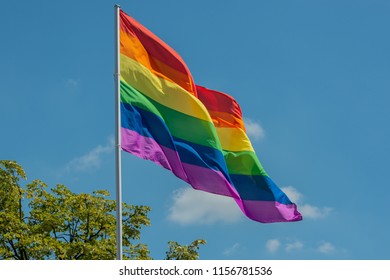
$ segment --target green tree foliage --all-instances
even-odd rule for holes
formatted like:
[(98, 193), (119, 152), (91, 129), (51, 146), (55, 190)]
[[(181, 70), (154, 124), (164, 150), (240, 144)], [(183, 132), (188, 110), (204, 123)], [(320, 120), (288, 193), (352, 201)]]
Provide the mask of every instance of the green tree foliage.
[(199, 239), (194, 241), (189, 245), (181, 245), (177, 242), (173, 241), (168, 242), (169, 246), (168, 250), (166, 253), (166, 259), (169, 260), (195, 260), (199, 258), (198, 250), (199, 250), (200, 245), (204, 245), (206, 243), (205, 240), (203, 240)]
[[(70, 259), (74, 260), (115, 259), (116, 255), (116, 221), (114, 213), (116, 206), (115, 200), (110, 200), (108, 191), (99, 190), (89, 194), (76, 194), (72, 192), (64, 185), (59, 185), (49, 190), (46, 184), (40, 180), (36, 180), (26, 185), (25, 189), (20, 186), (20, 179), (26, 180), (26, 175), (22, 167), (13, 161), (1, 160), (0, 165), (0, 259), (15, 259), (19, 260), (34, 259)], [(144, 226), (150, 226), (150, 221), (147, 215), (150, 210), (149, 206), (136, 206), (123, 203), (123, 247), (124, 259), (135, 259), (144, 260), (151, 259), (147, 245), (140, 242), (141, 230)], [(195, 240), (189, 245), (183, 246), (170, 240), (166, 254), (167, 259), (188, 260), (199, 259), (198, 251), (199, 245), (205, 244), (205, 240)]]

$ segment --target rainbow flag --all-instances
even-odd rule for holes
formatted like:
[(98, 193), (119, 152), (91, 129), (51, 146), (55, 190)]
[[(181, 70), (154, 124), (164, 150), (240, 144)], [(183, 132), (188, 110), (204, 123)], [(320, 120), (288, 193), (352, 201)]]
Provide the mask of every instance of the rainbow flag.
[(274, 222), (297, 221), (303, 219), (296, 207), (271, 179), (263, 169), (246, 134), (240, 107), (231, 96), (196, 85), (188, 68), (180, 56), (169, 46), (139, 23), (120, 10), (120, 76), (121, 120), (121, 149), (144, 159), (150, 160), (169, 170), (196, 189), (233, 198), (246, 216), (256, 221), (267, 223)]

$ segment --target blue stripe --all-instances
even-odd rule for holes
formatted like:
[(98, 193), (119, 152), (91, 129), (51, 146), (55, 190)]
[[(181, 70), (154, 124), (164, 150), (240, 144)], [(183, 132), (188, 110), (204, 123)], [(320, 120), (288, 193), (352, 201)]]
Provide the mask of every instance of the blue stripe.
[(178, 138), (174, 138), (175, 144), (181, 160), (186, 163), (203, 167), (215, 170), (220, 171), (229, 182), (232, 183), (228, 173), (226, 163), (222, 153), (218, 150), (189, 142)]
[(153, 139), (161, 145), (171, 149), (177, 151), (182, 162), (215, 170), (222, 172), (227, 180), (236, 188), (242, 199), (247, 200), (272, 201), (277, 201), (283, 204), (290, 204), (291, 202), (287, 197), (268, 176), (254, 175), (228, 174), (226, 163), (222, 153), (218, 150), (208, 147), (193, 143), (174, 137), (170, 134), (169, 130), (164, 121), (158, 116), (150, 112), (127, 103), (121, 103), (121, 122), (122, 127), (135, 131), (141, 135)]
[(136, 107), (128, 103), (121, 103), (121, 126), (124, 128), (135, 131), (141, 135), (155, 140), (161, 145), (171, 149), (176, 150), (175, 146), (174, 141), (170, 133), (168, 128), (163, 120), (158, 116), (150, 112)]
[(178, 152), (180, 159), (182, 162), (222, 172), (227, 180), (232, 183), (229, 177), (225, 160), (222, 152), (213, 148), (189, 142), (179, 138), (172, 137), (166, 124), (160, 117), (149, 111), (139, 108), (128, 103), (121, 103), (121, 126), (124, 128), (135, 131), (141, 135), (153, 139), (162, 146), (169, 148)]
[(135, 131), (141, 135), (153, 139), (161, 145), (171, 149), (177, 151), (182, 162), (215, 170), (222, 172), (227, 180), (236, 188), (242, 199), (247, 200), (272, 201), (277, 201), (283, 204), (290, 204), (291, 202), (287, 197), (268, 176), (254, 175), (228, 174), (226, 163), (222, 153), (218, 150), (208, 147), (193, 143), (174, 137), (170, 134), (169, 130), (164, 121), (158, 116), (150, 112), (127, 103), (121, 103), (121, 122), (122, 127)]
[(266, 176), (258, 175), (247, 175), (229, 174), (232, 180), (235, 187), (243, 200), (273, 201), (276, 201), (283, 204), (291, 204), (291, 202), (285, 194), (279, 188), (273, 181), (270, 177)]

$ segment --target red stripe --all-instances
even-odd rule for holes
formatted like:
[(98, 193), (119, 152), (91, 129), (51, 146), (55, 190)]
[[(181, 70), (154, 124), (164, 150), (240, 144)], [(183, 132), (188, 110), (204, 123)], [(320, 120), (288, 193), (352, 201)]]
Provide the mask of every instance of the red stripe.
[(192, 78), (191, 74), (188, 68), (182, 58), (169, 46), (150, 31), (142, 25), (122, 11), (120, 11), (120, 26), (123, 31), (127, 33), (131, 36), (138, 38), (149, 54), (158, 60), (182, 73), (187, 75)]
[(208, 89), (204, 87), (196, 85), (196, 88), (198, 99), (204, 104), (213, 120), (215, 127), (236, 127), (241, 128), (245, 131), (244, 125), (242, 119), (242, 114), (241, 109), (239, 105), (234, 98), (224, 93), (213, 90)]
[(210, 111), (222, 112), (229, 113), (233, 115), (238, 118), (242, 118), (242, 113), (240, 107), (233, 97), (224, 93), (213, 90), (208, 89), (204, 87), (196, 85), (196, 89), (198, 94), (198, 97), (205, 106)]

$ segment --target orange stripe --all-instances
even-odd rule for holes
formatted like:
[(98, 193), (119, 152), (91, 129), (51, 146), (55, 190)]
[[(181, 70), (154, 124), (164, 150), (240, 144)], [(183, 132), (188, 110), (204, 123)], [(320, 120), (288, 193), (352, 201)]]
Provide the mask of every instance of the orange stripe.
[(185, 74), (189, 74), (189, 71), (186, 65), (178, 53), (163, 41), (145, 27), (122, 11), (120, 13), (120, 29), (132, 36), (139, 39), (142, 44), (152, 55), (161, 61), (175, 69), (184, 73)]
[(156, 75), (166, 80), (171, 81), (176, 83), (193, 94), (194, 90), (191, 77), (167, 65), (154, 57), (150, 55), (138, 39), (131, 36), (127, 33), (121, 30), (120, 33), (120, 52), (128, 57), (133, 59), (140, 63), (149, 69)]
[(245, 131), (245, 128), (244, 123), (242, 119), (236, 116), (229, 113), (212, 111), (208, 110), (209, 113), (213, 121), (215, 127), (234, 127), (239, 128)]
[(169, 81), (173, 81), (191, 93), (196, 96), (195, 86), (191, 75), (186, 65), (179, 55), (170, 47), (155, 35), (128, 15), (121, 11), (121, 30), (120, 28), (121, 53), (137, 61), (149, 69), (157, 76)]

